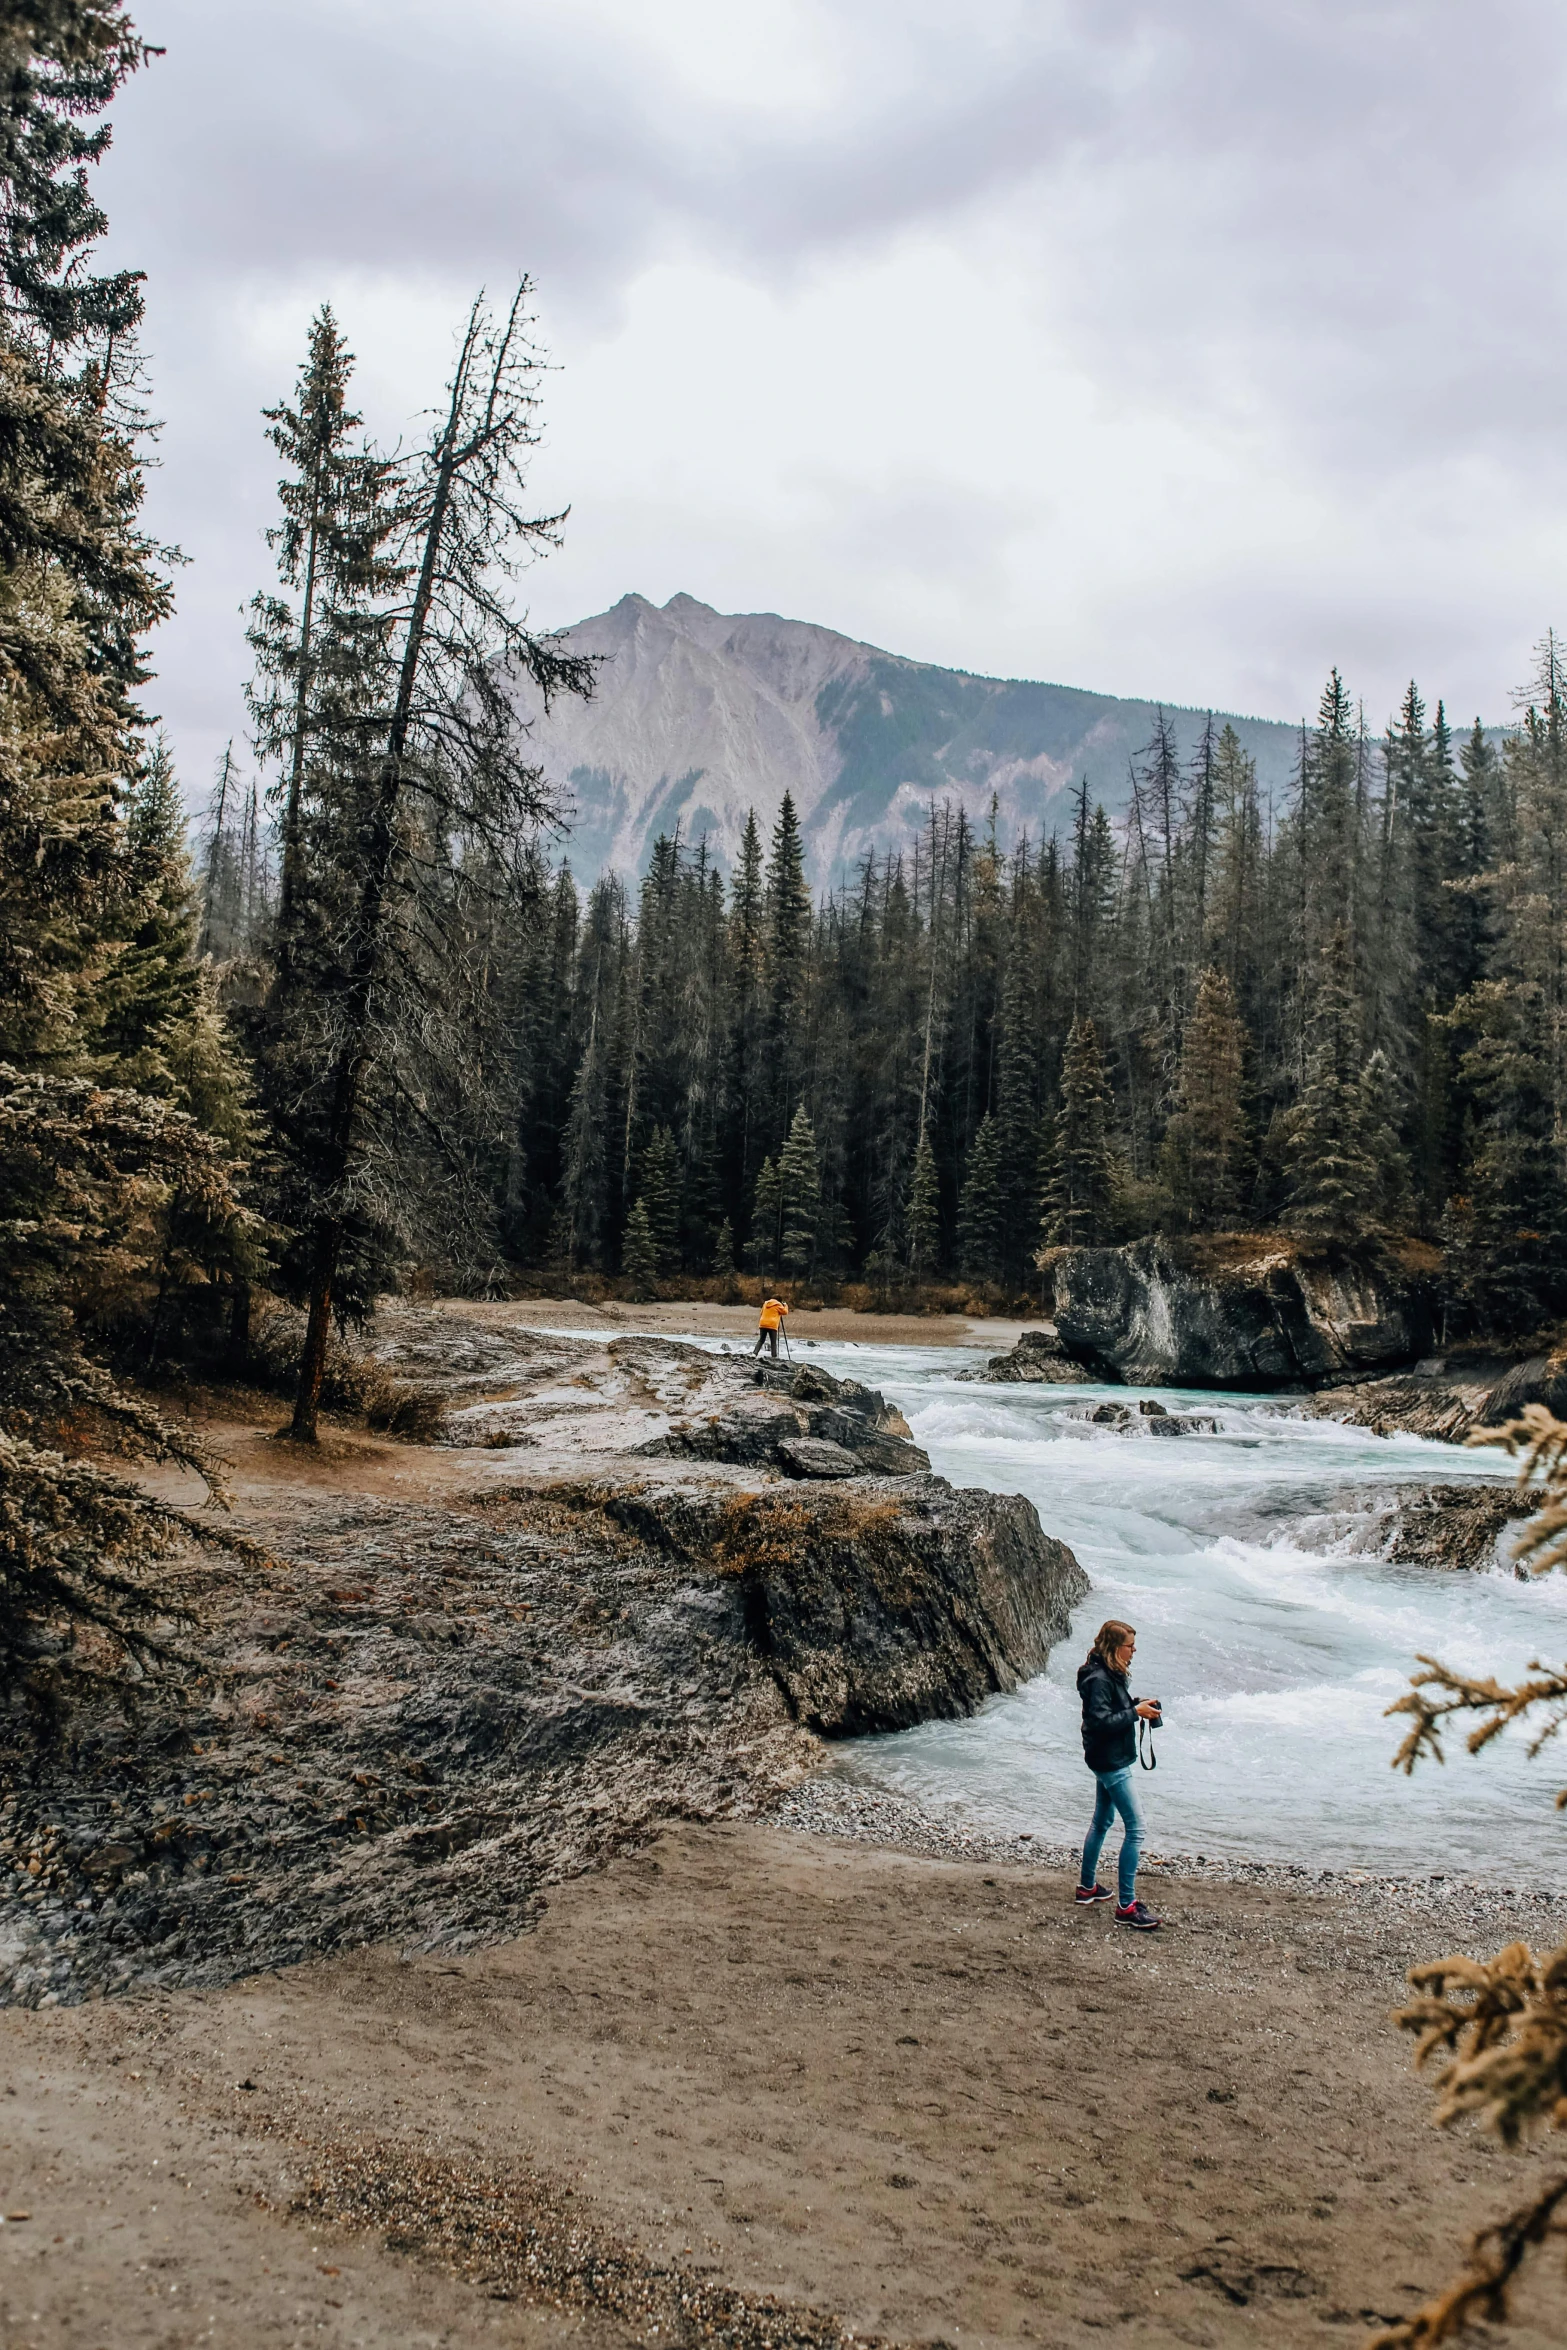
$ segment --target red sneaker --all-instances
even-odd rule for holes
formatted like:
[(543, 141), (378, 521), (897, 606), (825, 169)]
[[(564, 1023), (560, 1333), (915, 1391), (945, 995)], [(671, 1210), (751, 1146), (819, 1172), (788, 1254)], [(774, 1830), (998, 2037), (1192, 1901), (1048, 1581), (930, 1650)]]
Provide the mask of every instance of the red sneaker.
[(1149, 1910), (1141, 1900), (1135, 1900), (1128, 1906), (1117, 1905), (1114, 1914), (1116, 1921), (1137, 1931), (1157, 1931), (1161, 1924), (1160, 1918)]
[(1090, 1905), (1113, 1899), (1112, 1891), (1096, 1882), (1092, 1887), (1086, 1887), (1080, 1884), (1076, 1889), (1075, 1902)]

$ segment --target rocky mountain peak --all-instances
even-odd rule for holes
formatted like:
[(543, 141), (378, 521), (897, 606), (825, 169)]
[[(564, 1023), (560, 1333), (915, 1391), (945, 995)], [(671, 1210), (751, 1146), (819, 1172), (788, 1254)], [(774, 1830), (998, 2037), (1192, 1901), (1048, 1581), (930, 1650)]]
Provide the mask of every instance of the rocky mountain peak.
[[(1154, 705), (1051, 684), (980, 677), (906, 659), (817, 624), (769, 613), (725, 614), (683, 590), (659, 607), (637, 592), (564, 632), (573, 649), (600, 657), (596, 694), (590, 702), (562, 701), (546, 717), (525, 680), (512, 689), (532, 747), (571, 822), (566, 854), (581, 882), (608, 868), (639, 875), (660, 832), (706, 839), (721, 867), (731, 866), (750, 808), (768, 835), (787, 791), (796, 803), (818, 887), (843, 881), (867, 852), (908, 848), (935, 798), (961, 802), (981, 825), (994, 798), (1003, 842), (1065, 828), (1078, 778), (1115, 813), (1125, 805), (1128, 764), (1153, 729)], [(1234, 722), (1266, 783), (1287, 779), (1296, 741), (1291, 727), (1239, 718)], [(1204, 713), (1170, 710), (1183, 750), (1196, 743)]]

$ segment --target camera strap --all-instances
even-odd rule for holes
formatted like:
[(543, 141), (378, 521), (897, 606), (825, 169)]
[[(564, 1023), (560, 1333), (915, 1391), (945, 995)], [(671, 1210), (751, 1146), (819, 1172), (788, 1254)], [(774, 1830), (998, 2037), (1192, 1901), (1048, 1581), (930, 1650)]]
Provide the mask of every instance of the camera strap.
[(1146, 1718), (1139, 1716), (1137, 1726), (1137, 1749), (1139, 1762), (1143, 1770), (1157, 1770), (1157, 1761), (1153, 1742), (1152, 1727)]

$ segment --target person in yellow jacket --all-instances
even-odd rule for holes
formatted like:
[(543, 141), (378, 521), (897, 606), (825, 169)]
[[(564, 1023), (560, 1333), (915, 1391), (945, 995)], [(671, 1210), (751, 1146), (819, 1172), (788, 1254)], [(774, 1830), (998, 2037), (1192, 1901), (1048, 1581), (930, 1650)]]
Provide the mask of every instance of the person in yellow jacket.
[(762, 1353), (764, 1345), (770, 1345), (772, 1359), (777, 1360), (779, 1334), (783, 1320), (789, 1312), (788, 1304), (770, 1295), (761, 1306), (757, 1339), (752, 1358)]

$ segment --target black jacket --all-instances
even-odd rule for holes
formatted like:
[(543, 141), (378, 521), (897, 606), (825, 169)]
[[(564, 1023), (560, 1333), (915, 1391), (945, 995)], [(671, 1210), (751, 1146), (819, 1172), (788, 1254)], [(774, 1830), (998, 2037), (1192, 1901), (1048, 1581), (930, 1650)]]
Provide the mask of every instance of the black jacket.
[(1136, 1762), (1136, 1705), (1124, 1676), (1114, 1672), (1095, 1654), (1078, 1669), (1077, 1686), (1083, 1705), (1082, 1732), (1086, 1764), (1095, 1774), (1106, 1774), (1129, 1767)]

